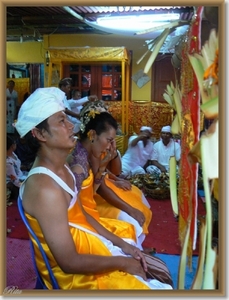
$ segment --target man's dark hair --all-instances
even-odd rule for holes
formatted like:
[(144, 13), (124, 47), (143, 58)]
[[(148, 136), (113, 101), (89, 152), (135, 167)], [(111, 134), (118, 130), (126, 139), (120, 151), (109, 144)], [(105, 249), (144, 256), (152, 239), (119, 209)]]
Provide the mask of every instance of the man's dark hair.
[(7, 149), (8, 151), (10, 147), (14, 144), (15, 144), (15, 140), (11, 137), (8, 135), (7, 136)]
[(15, 86), (15, 81), (11, 80), (10, 81), (9, 79), (8, 84), (13, 83)]
[(63, 86), (72, 85), (72, 78), (64, 78), (60, 80), (59, 83), (59, 88), (61, 88)]
[[(41, 146), (38, 140), (33, 136), (31, 131), (29, 131), (25, 136), (24, 138), (28, 146), (32, 152), (37, 153)], [(36, 125), (36, 129), (37, 127), (40, 131), (44, 130), (50, 133), (49, 125), (48, 123), (48, 119), (43, 120), (40, 124)]]

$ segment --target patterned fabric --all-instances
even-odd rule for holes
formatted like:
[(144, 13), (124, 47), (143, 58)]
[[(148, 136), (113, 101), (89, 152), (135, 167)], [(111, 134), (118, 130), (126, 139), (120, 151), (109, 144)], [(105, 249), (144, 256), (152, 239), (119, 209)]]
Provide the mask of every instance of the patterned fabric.
[(89, 176), (88, 168), (89, 170), (88, 158), (88, 154), (86, 149), (84, 148), (79, 140), (77, 140), (76, 144), (71, 154), (71, 162), (69, 163), (70, 167), (77, 165), (81, 166), (81, 167), (83, 170), (84, 171), (80, 174), (78, 174), (74, 173), (77, 190), (80, 191), (82, 186), (82, 182)]
[[(164, 125), (171, 124), (173, 120), (174, 111), (167, 103), (163, 103), (147, 101), (128, 101), (128, 121), (126, 118), (125, 123), (128, 122), (128, 134), (129, 136), (140, 131), (140, 128), (144, 125), (151, 127), (153, 130), (153, 136), (155, 139), (159, 139), (161, 131), (161, 129)], [(122, 122), (122, 105), (121, 101), (105, 102), (108, 106), (108, 110), (117, 121), (118, 123), (123, 125)]]
[(6, 161), (6, 184), (10, 182), (12, 182), (15, 186), (20, 187), (21, 183), (26, 177), (21, 170), (21, 162), (20, 160), (14, 152), (13, 155), (15, 157), (11, 157), (7, 156)]
[(180, 171), (178, 200), (179, 204), (179, 237), (182, 245), (183, 245), (189, 222), (191, 221), (190, 232), (190, 237), (189, 237), (187, 254), (191, 262), (192, 253), (196, 246), (197, 232), (197, 189), (198, 167), (197, 163), (191, 165), (187, 159), (189, 152), (199, 139), (200, 127), (200, 95), (198, 83), (187, 54), (199, 53), (201, 48), (201, 18), (203, 10), (203, 7), (198, 7), (195, 17), (190, 25), (190, 29), (187, 35), (187, 43), (184, 43), (182, 54), (181, 72), (182, 76), (181, 78), (182, 100), (182, 118), (181, 122), (182, 126), (181, 139), (181, 152)]

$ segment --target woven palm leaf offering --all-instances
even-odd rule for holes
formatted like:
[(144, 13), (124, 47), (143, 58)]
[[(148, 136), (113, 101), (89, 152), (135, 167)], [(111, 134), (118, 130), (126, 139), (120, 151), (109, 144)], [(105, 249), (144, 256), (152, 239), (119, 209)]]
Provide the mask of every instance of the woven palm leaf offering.
[(160, 173), (162, 174), (156, 173), (152, 173), (154, 174), (147, 174), (144, 176), (143, 183), (143, 188), (146, 196), (148, 196), (152, 198), (153, 199), (169, 199), (170, 197), (170, 191), (169, 178), (169, 174), (167, 173)]
[(131, 183), (132, 184), (136, 186), (140, 189), (144, 188), (143, 187), (143, 180), (145, 176), (145, 174), (135, 174), (137, 175), (133, 175), (129, 180)]

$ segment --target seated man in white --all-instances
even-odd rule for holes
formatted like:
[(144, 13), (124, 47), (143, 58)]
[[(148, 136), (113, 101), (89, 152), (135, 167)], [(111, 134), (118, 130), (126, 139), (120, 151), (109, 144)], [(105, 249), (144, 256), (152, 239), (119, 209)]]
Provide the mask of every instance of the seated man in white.
[(179, 144), (172, 139), (171, 127), (169, 126), (163, 126), (161, 130), (161, 140), (155, 143), (154, 146), (152, 158), (151, 163), (146, 169), (147, 173), (155, 173), (168, 172), (169, 170), (169, 163), (171, 155), (176, 157), (177, 164), (179, 163), (181, 152), (181, 148)]
[(152, 134), (152, 127), (142, 126), (139, 135), (135, 135), (130, 137), (128, 143), (128, 148), (125, 154), (123, 155), (122, 160), (122, 170), (121, 177), (129, 177), (138, 174), (144, 174), (146, 173), (145, 169), (146, 165), (147, 167), (148, 161), (152, 159), (153, 149), (154, 145), (150, 138), (151, 138)]

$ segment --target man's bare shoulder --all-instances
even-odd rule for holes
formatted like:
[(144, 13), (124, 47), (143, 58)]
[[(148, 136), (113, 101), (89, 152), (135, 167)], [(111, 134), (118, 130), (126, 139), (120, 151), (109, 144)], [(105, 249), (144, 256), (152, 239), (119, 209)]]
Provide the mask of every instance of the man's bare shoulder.
[[(56, 199), (59, 199), (64, 197), (64, 191), (61, 187), (54, 179), (49, 176), (45, 174), (35, 174), (31, 176), (26, 180), (25, 185), (23, 196), (23, 201), (25, 208), (28, 208), (31, 212), (35, 210), (37, 205), (41, 208), (45, 203), (46, 210), (49, 205), (52, 207), (56, 205)], [(34, 208), (31, 210), (32, 206)], [(58, 203), (60, 204), (60, 200)]]
[(52, 185), (56, 185), (55, 184), (59, 186), (59, 185), (50, 175), (42, 173), (36, 173), (38, 174), (34, 174), (30, 176), (29, 176), (25, 183), (25, 188), (30, 189), (32, 189), (31, 188), (36, 190), (37, 189), (41, 191), (46, 188), (52, 188)]

